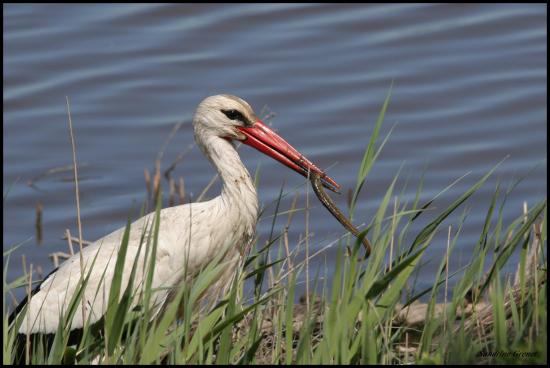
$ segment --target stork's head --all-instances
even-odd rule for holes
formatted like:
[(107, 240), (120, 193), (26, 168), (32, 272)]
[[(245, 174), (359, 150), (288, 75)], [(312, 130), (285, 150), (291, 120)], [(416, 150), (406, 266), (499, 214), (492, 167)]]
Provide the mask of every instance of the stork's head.
[(193, 122), (196, 137), (202, 139), (213, 136), (219, 137), (230, 140), (238, 140), (264, 153), (304, 176), (308, 177), (308, 172), (316, 172), (320, 174), (323, 185), (333, 191), (337, 192), (340, 186), (310, 161), (301, 154), (257, 117), (250, 105), (242, 99), (232, 95), (225, 94), (207, 97), (198, 106)]

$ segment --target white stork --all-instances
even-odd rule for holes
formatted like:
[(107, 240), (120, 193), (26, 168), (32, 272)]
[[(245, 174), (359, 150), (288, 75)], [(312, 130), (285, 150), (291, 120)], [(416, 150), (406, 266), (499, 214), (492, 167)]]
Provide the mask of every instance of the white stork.
[[(216, 95), (204, 99), (198, 106), (193, 120), (195, 141), (217, 170), (223, 183), (221, 195), (208, 201), (183, 205), (162, 209), (160, 213), (160, 225), (157, 254), (152, 287), (157, 290), (153, 299), (156, 307), (170, 299), (170, 291), (199, 271), (221, 251), (225, 251), (226, 269), (212, 288), (219, 288), (228, 284), (240, 262), (246, 255), (254, 235), (258, 216), (258, 201), (257, 194), (249, 173), (241, 161), (233, 143), (235, 139), (251, 146), (307, 177), (309, 172), (318, 172), (321, 176), (323, 185), (332, 190), (338, 189), (338, 185), (260, 120), (246, 101), (231, 95)], [(51, 334), (57, 331), (60, 313), (66, 314), (69, 302), (79, 282), (81, 269), (79, 254), (75, 254), (47, 277), (34, 291), (19, 330), (18, 334)], [(96, 259), (83, 295), (87, 318), (92, 323), (96, 322), (105, 314), (118, 251), (124, 231), (122, 227), (81, 250), (84, 263), (84, 275), (88, 274), (92, 261)], [(127, 286), (131, 269), (138, 252), (142, 231), (154, 218), (154, 211), (132, 223), (121, 288)], [(82, 329), (84, 320), (82, 313), (75, 313), (70, 330)], [(9, 318), (11, 323), (27, 301), (26, 297)], [(138, 272), (134, 284), (136, 289), (146, 277)], [(138, 257), (143, 257), (143, 250)]]

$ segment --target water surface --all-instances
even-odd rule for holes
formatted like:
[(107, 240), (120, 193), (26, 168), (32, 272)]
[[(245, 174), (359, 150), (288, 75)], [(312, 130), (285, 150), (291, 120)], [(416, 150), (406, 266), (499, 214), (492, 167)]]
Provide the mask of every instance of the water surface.
[[(271, 122), (282, 136), (323, 168), (347, 190), (355, 186), (357, 170), (385, 96), (394, 84), (382, 136), (396, 125), (363, 190), (356, 212), (356, 222), (370, 222), (389, 184), (400, 169), (397, 193), (403, 192), (403, 200), (412, 200), (422, 175), (424, 179), (422, 202), (429, 200), (457, 178), (471, 173), (433, 203), (442, 210), (504, 157), (509, 156), (485, 186), (447, 223), (425, 257), (428, 262), (418, 277), (420, 285), (429, 285), (446, 248), (446, 229), (464, 210), (469, 213), (450, 266), (453, 271), (470, 260), (497, 179), (507, 185), (531, 171), (510, 196), (503, 216), (506, 224), (521, 214), (524, 200), (531, 206), (546, 195), (547, 5), (412, 5), (195, 4), (13, 5), (4, 5), (3, 185), (10, 190), (4, 205), (3, 238), (5, 249), (21, 242), (26, 243), (14, 253), (9, 279), (21, 274), (21, 255), (46, 273), (53, 268), (47, 253), (68, 249), (61, 237), (67, 227), (76, 235), (74, 191), (69, 170), (37, 179), (33, 188), (26, 183), (49, 170), (69, 165), (72, 161), (64, 96), (70, 96), (80, 169), (81, 208), (85, 239), (94, 240), (124, 225), (129, 213), (135, 213), (145, 198), (144, 167), (152, 171), (157, 154), (177, 122), (184, 123), (164, 152), (163, 169), (193, 143), (191, 120), (196, 105), (206, 96), (222, 93), (232, 93), (246, 99), (259, 113), (277, 113)], [(282, 184), (291, 193), (281, 202), (281, 210), (289, 209), (295, 187), (299, 194), (297, 207), (305, 207), (305, 179), (246, 146), (239, 150), (251, 173), (260, 167), (259, 197), (262, 204), (269, 205), (277, 198)], [(215, 172), (195, 146), (176, 167), (173, 177), (184, 177), (188, 198), (196, 198)], [(345, 231), (312, 196), (309, 229), (312, 252), (332, 243)], [(288, 233), (292, 247), (305, 235), (305, 213), (296, 213)], [(43, 243), (36, 245), (34, 208), (37, 202), (43, 203)], [(334, 246), (311, 264), (331, 269), (336, 250)], [(267, 217), (257, 225), (261, 243), (269, 237), (272, 219)], [(275, 233), (279, 233), (288, 220), (284, 216), (276, 222)], [(334, 199), (346, 209), (346, 195)], [(220, 186), (214, 186), (208, 196), (216, 196)], [(270, 205), (265, 214), (273, 214), (274, 206)]]

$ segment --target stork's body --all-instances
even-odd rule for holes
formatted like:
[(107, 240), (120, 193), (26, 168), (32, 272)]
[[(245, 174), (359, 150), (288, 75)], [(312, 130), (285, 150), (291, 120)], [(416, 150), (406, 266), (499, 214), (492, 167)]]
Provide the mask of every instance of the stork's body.
[[(321, 171), (301, 155), (260, 121), (246, 102), (232, 95), (220, 95), (207, 98), (199, 105), (193, 122), (196, 142), (218, 171), (223, 183), (221, 195), (209, 201), (178, 206), (161, 210), (158, 243), (152, 287), (156, 291), (153, 297), (153, 306), (157, 311), (182, 282), (188, 282), (220, 252), (225, 252), (222, 259), (227, 270), (210, 289), (219, 291), (229, 284), (235, 268), (247, 252), (254, 236), (258, 215), (258, 201), (256, 191), (249, 173), (241, 161), (231, 140), (240, 140), (269, 155), (304, 175), (310, 170)], [(18, 333), (54, 333), (57, 329), (61, 312), (66, 313), (69, 302), (79, 282), (81, 269), (80, 256), (76, 254), (66, 261), (41, 284), (38, 291), (33, 295)], [(85, 315), (93, 324), (105, 314), (118, 251), (124, 232), (121, 228), (91, 244), (82, 251), (86, 276), (93, 261), (90, 278), (84, 292)], [(132, 268), (138, 252), (144, 228), (150, 229), (155, 214), (151, 213), (132, 223), (122, 281), (123, 289), (127, 285)], [(137, 290), (145, 279), (143, 271), (147, 267), (138, 267), (134, 286)], [(71, 329), (81, 328), (83, 324), (82, 313), (75, 313)], [(323, 185), (337, 188), (337, 184), (323, 174)], [(141, 250), (138, 264), (142, 264), (145, 252)]]

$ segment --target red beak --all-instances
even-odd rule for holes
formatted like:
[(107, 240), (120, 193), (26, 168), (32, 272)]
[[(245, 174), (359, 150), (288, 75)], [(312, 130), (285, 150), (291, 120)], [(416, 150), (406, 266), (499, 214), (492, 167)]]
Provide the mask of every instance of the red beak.
[(307, 178), (309, 172), (315, 172), (320, 174), (321, 179), (323, 186), (338, 194), (340, 186), (331, 178), (300, 153), (270, 128), (258, 119), (251, 127), (237, 127), (247, 138), (242, 142), (256, 149), (273, 158)]

